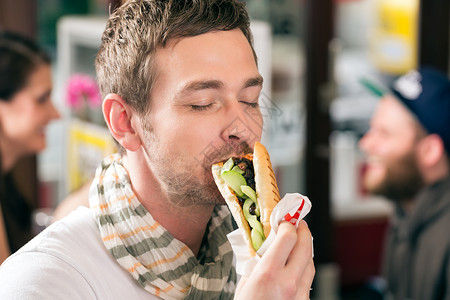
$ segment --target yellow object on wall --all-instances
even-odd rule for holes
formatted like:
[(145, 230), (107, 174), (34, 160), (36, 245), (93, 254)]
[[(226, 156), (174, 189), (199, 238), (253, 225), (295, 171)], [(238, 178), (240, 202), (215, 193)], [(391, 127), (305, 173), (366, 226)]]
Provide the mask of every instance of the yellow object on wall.
[(417, 67), (418, 39), (419, 5), (419, 0), (378, 0), (377, 5), (377, 10), (378, 22), (371, 40), (370, 50), (374, 65), (382, 72), (394, 75), (399, 75)]
[(113, 139), (109, 131), (106, 127), (87, 122), (77, 119), (72, 119), (69, 130), (68, 155), (68, 191), (71, 192), (79, 188), (88, 180), (92, 180), (95, 174), (95, 170), (100, 164), (104, 157), (117, 151), (117, 149)]

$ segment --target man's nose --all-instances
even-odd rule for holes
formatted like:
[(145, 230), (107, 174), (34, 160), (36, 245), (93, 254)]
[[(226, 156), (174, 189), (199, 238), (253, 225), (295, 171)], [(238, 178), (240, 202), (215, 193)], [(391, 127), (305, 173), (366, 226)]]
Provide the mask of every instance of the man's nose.
[(247, 115), (247, 113), (242, 105), (238, 103), (236, 103), (229, 109), (228, 116), (229, 123), (225, 125), (224, 129), (222, 132), (222, 139), (227, 142), (232, 141), (251, 141), (255, 134), (252, 130), (249, 122), (251, 121)]
[(363, 135), (358, 143), (359, 148), (365, 152), (367, 152), (370, 146), (371, 141), (370, 132), (368, 132)]

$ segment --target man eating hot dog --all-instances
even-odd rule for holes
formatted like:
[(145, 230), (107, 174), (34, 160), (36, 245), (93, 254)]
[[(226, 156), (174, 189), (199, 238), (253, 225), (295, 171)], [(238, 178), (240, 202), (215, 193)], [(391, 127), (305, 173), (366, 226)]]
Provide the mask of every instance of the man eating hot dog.
[[(120, 147), (120, 151), (101, 162), (90, 190), (90, 208), (81, 208), (52, 226), (3, 264), (0, 270), (0, 298), (87, 299), (308, 299), (314, 271), (310, 233), (304, 221), (296, 228), (288, 223), (281, 223), (276, 238), (250, 276), (238, 282), (233, 262), (233, 253), (225, 235), (232, 230), (230, 214), (212, 178), (211, 167), (213, 163), (252, 152), (255, 143), (261, 137), (262, 119), (258, 104), (263, 80), (258, 71), (247, 14), (242, 3), (234, 0), (184, 1), (130, 0), (117, 9), (109, 18), (96, 61), (97, 76), (103, 97), (103, 113), (110, 131)], [(200, 155), (208, 148), (215, 149), (207, 156)]]

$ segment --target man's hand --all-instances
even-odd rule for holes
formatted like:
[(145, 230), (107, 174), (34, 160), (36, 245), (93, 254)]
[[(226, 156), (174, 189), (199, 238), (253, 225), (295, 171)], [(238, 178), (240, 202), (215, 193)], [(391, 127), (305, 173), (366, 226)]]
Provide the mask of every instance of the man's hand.
[(238, 285), (235, 297), (235, 299), (293, 299), (300, 300), (309, 299), (310, 288), (315, 274), (315, 269), (312, 257), (312, 241), (311, 234), (305, 221), (300, 221), (297, 229), (291, 224), (287, 222), (282, 222), (279, 227), (276, 237), (272, 244), (253, 270), (249, 278), (242, 278)]

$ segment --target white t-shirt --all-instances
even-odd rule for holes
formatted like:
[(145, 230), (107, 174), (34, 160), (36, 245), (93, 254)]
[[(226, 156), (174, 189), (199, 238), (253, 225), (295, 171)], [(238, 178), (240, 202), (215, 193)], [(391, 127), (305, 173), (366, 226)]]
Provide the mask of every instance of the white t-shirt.
[(123, 269), (109, 253), (104, 246), (93, 213), (87, 207), (80, 207), (68, 216), (52, 225), (6, 260), (0, 267), (0, 299), (84, 299), (161, 299), (146, 291), (137, 283), (127, 271)]

